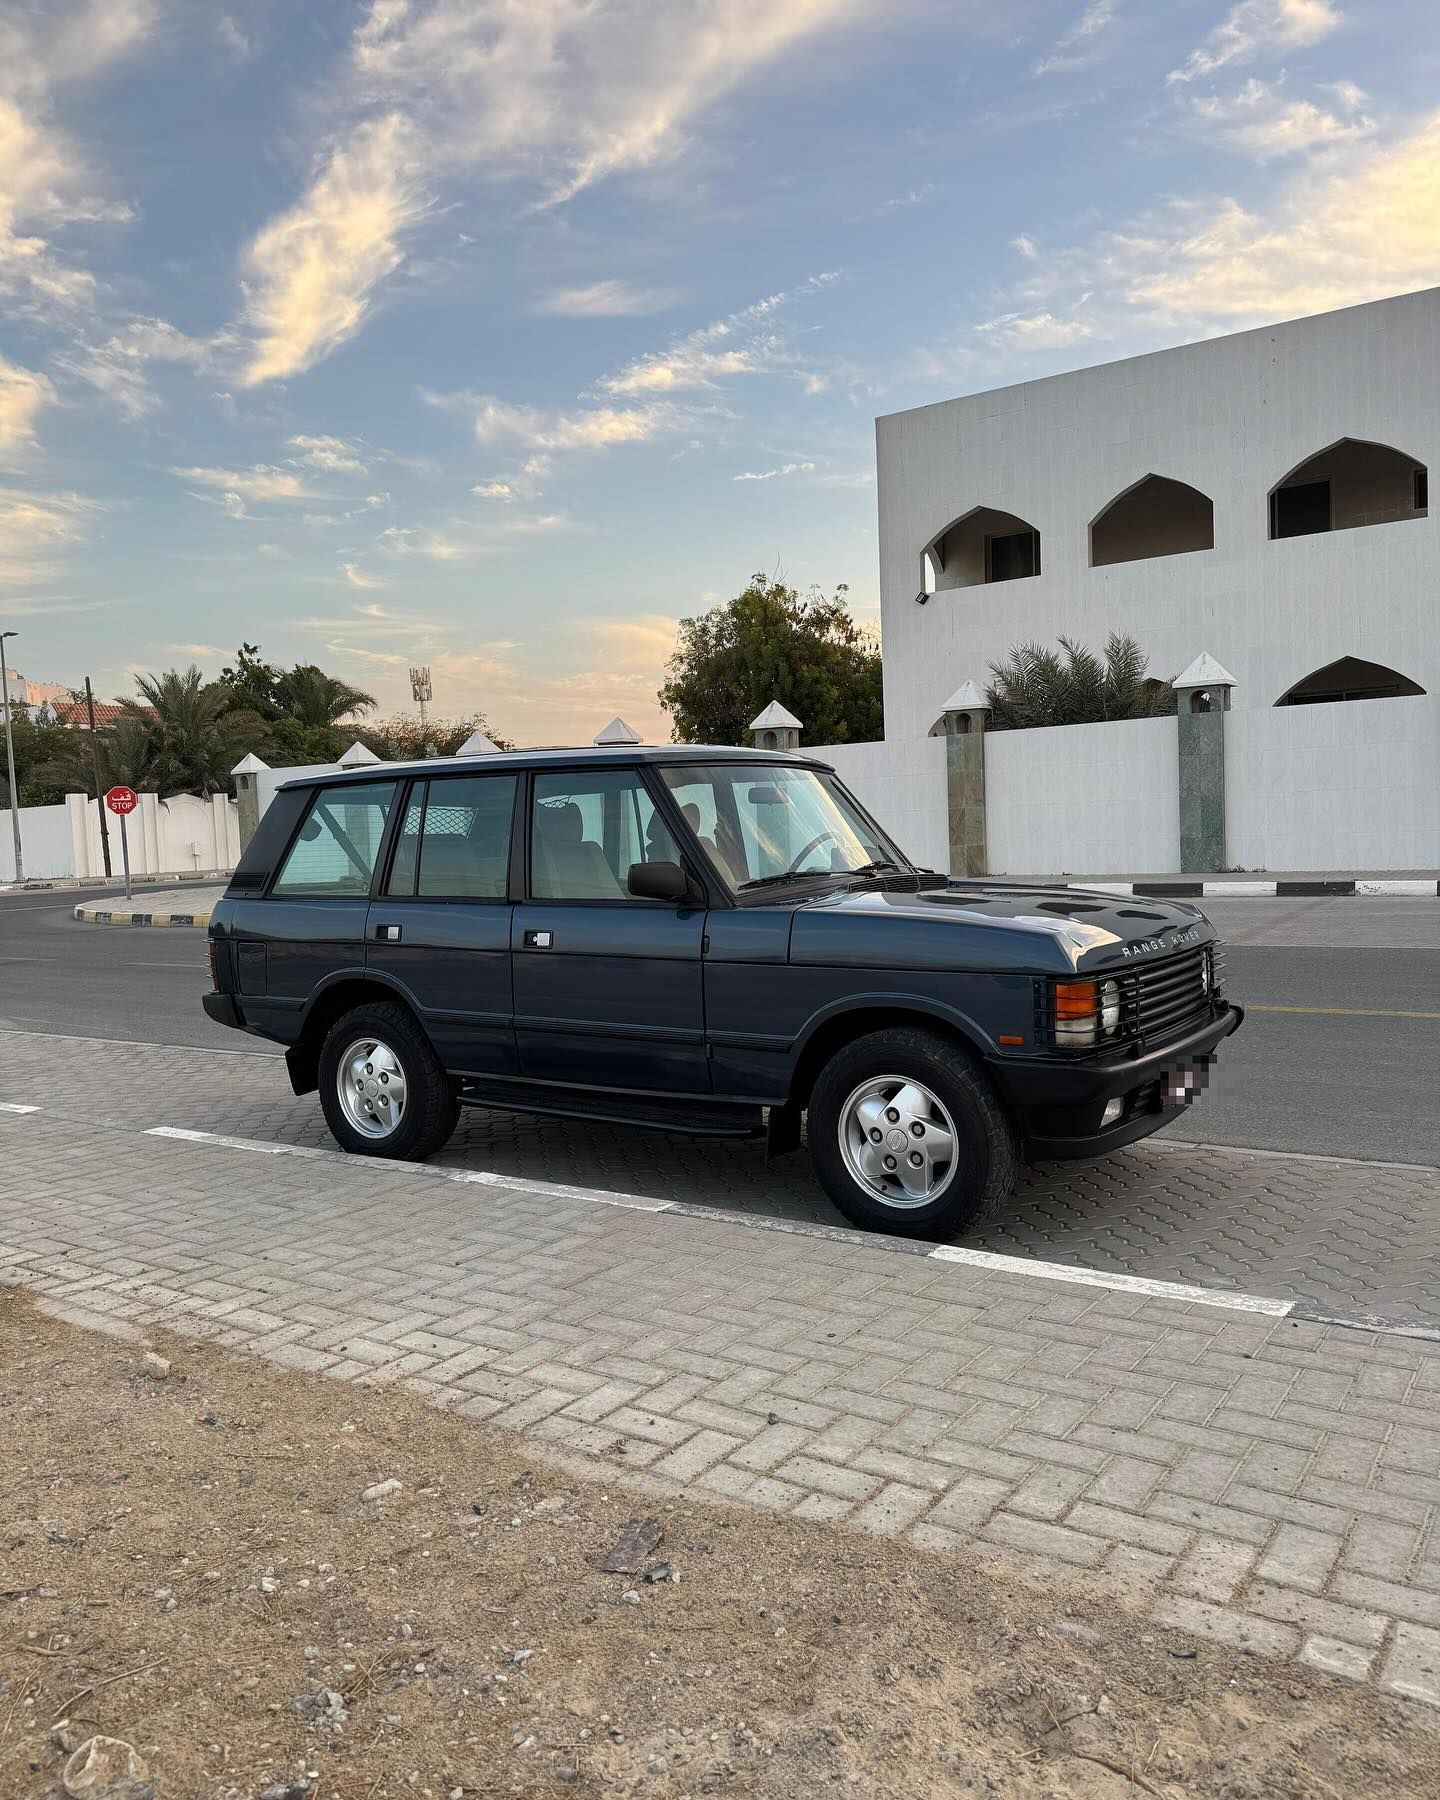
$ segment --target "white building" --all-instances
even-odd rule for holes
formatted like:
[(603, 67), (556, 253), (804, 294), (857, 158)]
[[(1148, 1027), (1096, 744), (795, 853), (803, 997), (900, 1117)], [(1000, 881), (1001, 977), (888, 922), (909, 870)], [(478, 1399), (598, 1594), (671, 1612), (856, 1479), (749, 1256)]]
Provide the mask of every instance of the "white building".
[[(1062, 633), (1098, 650), (1112, 631), (1135, 637), (1155, 674), (1169, 681), (1206, 651), (1236, 677), (1226, 735), (1226, 809), (1230, 864), (1239, 867), (1425, 867), (1440, 860), (1440, 521), (1428, 514), (1428, 470), (1440, 463), (1440, 288), (930, 405), (877, 420), (878, 491), (888, 773), (914, 764), (950, 693), (1026, 640), (1052, 645)], [(1142, 766), (1172, 721), (1144, 721), (1143, 728), (1103, 726), (988, 736), (991, 866), (997, 870), (1114, 869), (1116, 854), (1151, 872), (1175, 867), (1165, 820), (1141, 843), (1132, 824), (1089, 861), (1061, 861), (1046, 817), (1019, 829), (996, 808), (1031, 803), (1044, 768), (1072, 808), (1102, 765), (1108, 787), (1135, 767), (1134, 803), (1154, 776)], [(1061, 856), (1085, 854), (1068, 833)]]
[[(927, 732), (958, 680), (984, 675), (1017, 641), (1075, 637), (1098, 648), (1111, 630), (1132, 634), (1149, 655), (1152, 672), (1171, 679), (1204, 648), (1236, 675), (1235, 709), (1266, 709), (1301, 693), (1440, 692), (1440, 522), (1427, 517), (1427, 469), (1440, 463), (1440, 290), (1431, 290), (915, 409), (877, 421), (878, 489), (887, 733), (906, 737)], [(1328, 665), (1356, 660), (1385, 671), (1322, 673)]]

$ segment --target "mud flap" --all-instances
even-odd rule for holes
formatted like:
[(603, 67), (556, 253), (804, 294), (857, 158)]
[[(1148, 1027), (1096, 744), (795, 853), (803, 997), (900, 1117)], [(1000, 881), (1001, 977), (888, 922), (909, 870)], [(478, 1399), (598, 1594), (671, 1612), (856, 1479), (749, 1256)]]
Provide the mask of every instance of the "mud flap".
[(768, 1161), (799, 1149), (801, 1141), (802, 1108), (792, 1104), (768, 1108), (766, 1128), (766, 1157)]

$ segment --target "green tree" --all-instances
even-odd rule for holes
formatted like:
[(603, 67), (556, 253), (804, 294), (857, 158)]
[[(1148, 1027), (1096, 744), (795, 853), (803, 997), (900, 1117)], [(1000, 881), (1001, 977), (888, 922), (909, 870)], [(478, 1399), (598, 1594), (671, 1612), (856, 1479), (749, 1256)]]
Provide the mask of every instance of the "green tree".
[(881, 654), (873, 636), (855, 623), (849, 612), (844, 584), (829, 598), (815, 588), (804, 597), (782, 581), (757, 573), (740, 595), (703, 615), (682, 620), (659, 700), (671, 717), (675, 742), (744, 744), (750, 721), (772, 700), (778, 700), (802, 720), (807, 741), (817, 744), (869, 741), (883, 736)]
[(274, 685), (274, 700), (280, 716), (294, 721), (308, 730), (335, 726), (359, 712), (373, 710), (377, 703), (373, 696), (326, 673), (314, 665), (298, 665), (279, 675)]
[(217, 684), (227, 691), (231, 710), (253, 712), (264, 720), (280, 718), (282, 709), (276, 693), (283, 672), (261, 659), (259, 645), (242, 643), (237, 654), (237, 664), (223, 668)]
[[(79, 733), (71, 731), (44, 716), (34, 719), (12, 706), (11, 725), (20, 802), (22, 806), (59, 804), (69, 792), (88, 791), (93, 784), (88, 761), (88, 740)], [(8, 809), (10, 801), (6, 760), (0, 745), (0, 808)]]
[(482, 712), (457, 720), (429, 719), (422, 735), (418, 715), (402, 714), (365, 726), (356, 734), (361, 742), (386, 761), (414, 760), (432, 754), (443, 756), (453, 755), (468, 738), (477, 731), (487, 736), (502, 750), (514, 749), (514, 744), (491, 727)]
[(266, 722), (253, 712), (233, 709), (231, 692), (222, 681), (207, 683), (193, 663), (184, 673), (176, 670), (136, 677), (139, 700), (122, 700), (123, 716), (114, 727), (102, 752), (102, 766), (109, 764), (110, 779), (158, 790), (162, 797), (183, 792), (202, 794), (229, 791), (231, 770), (247, 751), (267, 744)]
[(1147, 660), (1133, 637), (1111, 633), (1101, 657), (1067, 637), (1059, 637), (1060, 652), (1030, 642), (1015, 646), (1004, 661), (991, 665), (987, 699), (990, 706), (989, 729), (1018, 729), (1163, 716), (1176, 713), (1176, 695), (1168, 683), (1147, 675)]

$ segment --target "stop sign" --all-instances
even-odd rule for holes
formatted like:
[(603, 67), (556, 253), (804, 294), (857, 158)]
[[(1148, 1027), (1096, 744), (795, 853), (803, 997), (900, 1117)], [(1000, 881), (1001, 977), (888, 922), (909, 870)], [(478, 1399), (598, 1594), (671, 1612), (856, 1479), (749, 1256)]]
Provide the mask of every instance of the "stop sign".
[(116, 785), (105, 794), (105, 804), (112, 813), (123, 817), (133, 812), (138, 807), (138, 796), (131, 787), (123, 785)]

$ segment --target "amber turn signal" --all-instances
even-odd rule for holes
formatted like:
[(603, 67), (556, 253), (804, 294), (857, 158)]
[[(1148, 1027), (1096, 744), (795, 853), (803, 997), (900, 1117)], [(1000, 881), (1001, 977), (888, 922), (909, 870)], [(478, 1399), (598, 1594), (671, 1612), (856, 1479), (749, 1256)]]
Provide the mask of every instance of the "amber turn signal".
[(1092, 1018), (1098, 1010), (1096, 983), (1092, 980), (1055, 983), (1055, 1016), (1060, 1019)]

